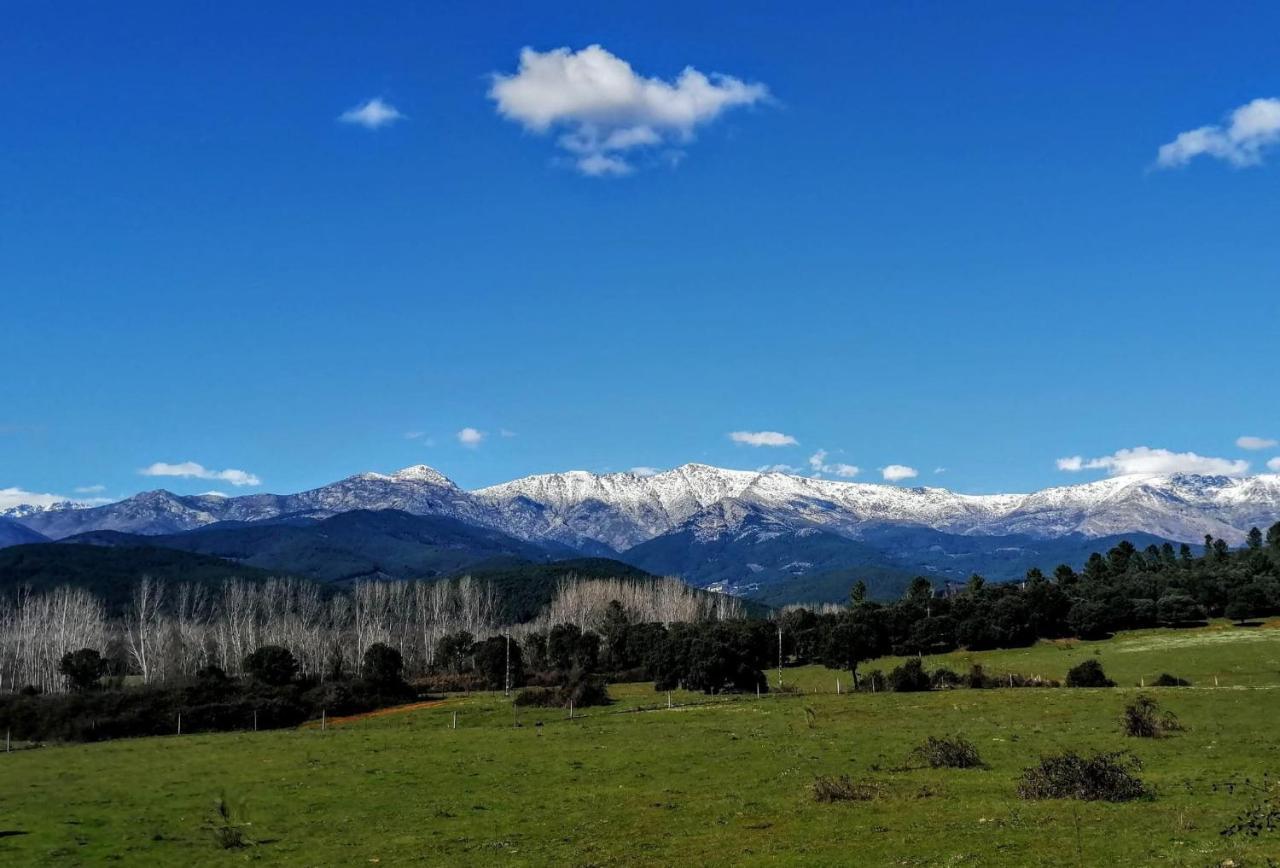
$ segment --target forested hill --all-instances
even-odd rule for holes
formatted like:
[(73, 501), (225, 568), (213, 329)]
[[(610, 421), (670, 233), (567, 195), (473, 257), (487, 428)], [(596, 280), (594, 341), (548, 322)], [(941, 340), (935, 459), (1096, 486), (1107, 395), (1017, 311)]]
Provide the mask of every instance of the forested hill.
[(103, 601), (109, 611), (119, 611), (126, 607), (133, 589), (142, 576), (148, 576), (164, 584), (184, 582), (200, 584), (218, 584), (232, 577), (258, 582), (277, 573), (239, 564), (217, 557), (152, 546), (133, 546), (108, 547), (92, 545), (57, 543), (37, 543), (10, 547), (0, 550), (0, 593), (10, 593), (19, 588), (28, 587), (35, 591), (45, 591), (63, 585), (85, 588)]

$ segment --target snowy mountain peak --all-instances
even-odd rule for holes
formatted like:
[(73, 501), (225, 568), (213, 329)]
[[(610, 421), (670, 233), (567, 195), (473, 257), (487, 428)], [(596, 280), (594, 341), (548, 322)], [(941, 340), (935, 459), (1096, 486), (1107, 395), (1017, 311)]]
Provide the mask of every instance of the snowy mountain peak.
[(364, 473), (322, 487), (290, 495), (255, 494), (235, 497), (179, 496), (160, 489), (105, 506), (11, 512), (9, 516), (54, 539), (92, 530), (111, 529), (145, 533), (178, 532), (218, 521), (256, 521), (290, 514), (322, 518), (358, 509), (396, 509), (420, 515), (442, 515), (503, 531), (525, 540), (555, 542), (598, 553), (602, 545), (620, 552), (693, 522), (701, 535), (757, 519), (794, 528), (816, 528), (854, 539), (885, 525), (915, 526), (968, 535), (1026, 534), (1044, 540), (1078, 533), (1090, 538), (1143, 531), (1172, 540), (1198, 542), (1206, 533), (1238, 544), (1253, 525), (1264, 529), (1280, 519), (1280, 476), (1119, 476), (1024, 494), (966, 495), (935, 487), (912, 488), (721, 468), (693, 462), (651, 475), (573, 471), (530, 476), (469, 492), (427, 465), (413, 465), (389, 474)]
[(423, 464), (419, 464), (403, 468), (391, 474), (387, 478), (399, 482), (416, 482), (447, 486), (453, 488), (457, 487), (450, 479), (431, 467)]

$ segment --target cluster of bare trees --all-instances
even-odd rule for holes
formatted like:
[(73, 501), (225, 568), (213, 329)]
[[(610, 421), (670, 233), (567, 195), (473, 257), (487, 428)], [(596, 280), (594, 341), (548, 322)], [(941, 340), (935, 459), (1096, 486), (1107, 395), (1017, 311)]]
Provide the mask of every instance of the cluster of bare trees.
[(133, 589), (129, 606), (119, 618), (109, 620), (101, 603), (85, 590), (61, 588), (45, 593), (21, 592), (0, 602), (0, 689), (14, 690), (29, 684), (52, 693), (66, 688), (57, 666), (65, 652), (88, 647), (102, 652), (146, 684), (191, 676), (211, 664), (232, 675), (239, 673), (246, 655), (267, 644), (289, 648), (304, 675), (323, 679), (358, 673), (365, 651), (376, 642), (392, 646), (402, 654), (407, 675), (425, 672), (432, 668), (437, 644), (443, 636), (464, 631), (481, 640), (502, 631), (518, 634), (570, 622), (583, 629), (597, 628), (610, 601), (618, 600), (633, 622), (701, 621), (742, 617), (744, 607), (736, 598), (696, 591), (676, 579), (642, 582), (623, 580), (561, 581), (549, 607), (534, 624), (501, 626), (498, 597), (491, 585), (470, 578), (431, 582), (362, 582), (346, 593), (326, 594), (319, 585), (291, 579), (273, 579), (258, 584), (233, 579), (217, 587), (184, 583), (168, 585), (143, 577)]
[(67, 651), (84, 647), (103, 648), (107, 641), (109, 626), (102, 604), (85, 590), (63, 587), (48, 593), (32, 593), (24, 589), (7, 599), (0, 599), (0, 689), (13, 690), (30, 684), (47, 691), (60, 689), (64, 680), (58, 671), (59, 661)]
[(540, 627), (549, 627), (564, 623), (573, 624), (583, 630), (596, 629), (602, 624), (606, 609), (613, 600), (619, 602), (632, 623), (660, 622), (664, 624), (734, 619), (743, 617), (745, 610), (740, 598), (696, 590), (674, 578), (644, 581), (612, 579), (575, 581), (570, 578), (561, 580), (549, 607), (538, 623)]

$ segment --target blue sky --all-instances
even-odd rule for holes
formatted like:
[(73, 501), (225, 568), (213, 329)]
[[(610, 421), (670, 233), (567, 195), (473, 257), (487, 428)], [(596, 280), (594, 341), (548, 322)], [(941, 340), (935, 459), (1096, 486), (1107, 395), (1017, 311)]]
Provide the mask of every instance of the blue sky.
[[(1280, 313), (1280, 154), (1264, 101), (1280, 97), (1275, 4), (1240, 4), (1228, 15), (1176, 3), (1149, 8), (1006, 3), (973, 14), (960, 4), (704, 5), (654, 3), (620, 14), (607, 4), (513, 5), (477, 14), (472, 4), (147, 4), (11, 4), (0, 28), (0, 286), (5, 376), (0, 381), (0, 490), (113, 498), (160, 485), (180, 491), (294, 491), (360, 471), (429, 463), (469, 488), (534, 472), (668, 467), (691, 460), (745, 469), (778, 463), (826, 473), (877, 482), (892, 464), (918, 471), (896, 481), (978, 491), (1034, 489), (1128, 470), (1137, 447), (1195, 453), (1220, 465), (1155, 453), (1156, 465), (1263, 469), (1280, 449), (1241, 449), (1237, 437), (1277, 438)], [(644, 105), (522, 78), (521, 48), (572, 66), (592, 44), (662, 84)], [(686, 66), (704, 73), (714, 101), (681, 118)], [(376, 98), (402, 116), (373, 127), (338, 119)], [(228, 478), (141, 475), (151, 465), (192, 462)], [(785, 446), (735, 444), (730, 432), (779, 432)], [(621, 163), (626, 176), (584, 175), (584, 157)], [(531, 88), (495, 99), (494, 73)], [(602, 143), (618, 131), (651, 139), (626, 149)]]

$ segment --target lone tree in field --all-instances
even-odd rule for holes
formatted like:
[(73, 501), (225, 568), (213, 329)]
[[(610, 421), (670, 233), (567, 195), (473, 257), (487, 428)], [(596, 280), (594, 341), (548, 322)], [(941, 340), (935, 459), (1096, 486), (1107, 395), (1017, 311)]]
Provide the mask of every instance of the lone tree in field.
[(886, 642), (882, 619), (879, 615), (879, 607), (872, 604), (860, 603), (848, 612), (842, 614), (830, 634), (830, 639), (824, 655), (828, 668), (844, 668), (849, 670), (854, 681), (855, 689), (860, 685), (859, 664), (884, 654)]
[(289, 684), (297, 674), (299, 667), (292, 653), (286, 648), (274, 645), (267, 645), (259, 648), (245, 658), (244, 665), (245, 671), (257, 680), (272, 686), (283, 686)]
[(363, 659), (362, 675), (367, 682), (378, 687), (397, 687), (402, 686), (403, 657), (399, 651), (383, 643), (375, 643), (366, 650)]
[(73, 689), (79, 691), (86, 691), (94, 688), (106, 670), (106, 663), (96, 649), (84, 648), (64, 654), (60, 661), (58, 671), (65, 676)]

